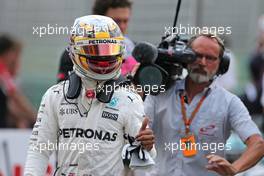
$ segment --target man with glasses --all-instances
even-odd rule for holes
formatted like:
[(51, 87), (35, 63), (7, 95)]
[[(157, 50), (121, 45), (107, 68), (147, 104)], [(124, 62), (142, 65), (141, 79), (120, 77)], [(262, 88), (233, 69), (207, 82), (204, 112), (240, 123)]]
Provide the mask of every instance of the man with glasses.
[[(264, 142), (257, 127), (252, 120), (246, 108), (238, 97), (216, 84), (215, 80), (217, 76), (225, 73), (227, 69), (223, 67), (225, 49), (222, 40), (213, 34), (199, 34), (190, 39), (188, 45), (196, 53), (197, 59), (195, 62), (187, 65), (188, 75), (184, 80), (176, 81), (174, 85), (165, 92), (155, 96), (148, 95), (144, 103), (146, 114), (150, 117), (151, 121), (150, 125), (155, 134), (157, 153), (155, 174), (160, 175), (198, 176), (234, 175), (248, 169), (256, 164), (264, 156)], [(233, 163), (228, 162), (225, 158), (225, 148), (231, 150), (226, 142), (232, 130), (237, 133), (247, 146), (247, 148), (238, 160)]]

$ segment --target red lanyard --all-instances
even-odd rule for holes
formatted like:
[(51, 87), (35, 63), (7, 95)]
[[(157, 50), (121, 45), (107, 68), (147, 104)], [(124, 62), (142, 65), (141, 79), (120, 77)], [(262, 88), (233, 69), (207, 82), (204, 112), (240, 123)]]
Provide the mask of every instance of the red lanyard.
[(207, 96), (209, 92), (210, 88), (209, 87), (198, 103), (196, 107), (192, 113), (190, 118), (188, 120), (186, 113), (186, 109), (184, 103), (184, 96), (182, 92), (181, 97), (181, 110), (182, 114), (185, 127), (185, 130), (186, 134), (189, 134), (190, 130), (190, 127), (191, 123), (193, 120), (195, 116), (199, 110), (203, 102)]

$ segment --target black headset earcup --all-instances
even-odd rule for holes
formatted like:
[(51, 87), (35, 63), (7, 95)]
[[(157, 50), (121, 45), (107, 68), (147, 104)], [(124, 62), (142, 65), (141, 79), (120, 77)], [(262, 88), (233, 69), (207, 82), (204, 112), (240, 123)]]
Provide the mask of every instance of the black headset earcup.
[(230, 63), (231, 56), (229, 51), (225, 51), (222, 58), (221, 59), (218, 71), (217, 75), (218, 73), (218, 75), (222, 75), (224, 74), (228, 71)]

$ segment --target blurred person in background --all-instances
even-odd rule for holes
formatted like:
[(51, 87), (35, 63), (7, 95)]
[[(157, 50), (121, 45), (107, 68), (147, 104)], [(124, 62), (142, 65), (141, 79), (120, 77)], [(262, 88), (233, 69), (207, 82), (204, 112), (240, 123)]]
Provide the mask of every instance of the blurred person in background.
[(15, 82), (15, 79), (17, 76), (20, 65), (20, 58), (22, 47), (21, 43), (14, 39), (10, 36), (2, 34), (0, 37), (0, 128), (6, 128), (11, 127), (24, 128), (31, 127), (29, 126), (35, 122), (36, 113), (32, 106), (27, 99), (22, 93), (19, 89)]
[(262, 107), (262, 114), (261, 118), (262, 116), (261, 120), (262, 119), (260, 123), (262, 124), (260, 124), (261, 126), (260, 127), (262, 131), (263, 134), (264, 132), (264, 89), (263, 91), (264, 85), (264, 78), (263, 76), (262, 83), (262, 94), (260, 98), (260, 102)]
[(251, 55), (249, 59), (249, 67), (251, 79), (249, 83), (245, 86), (244, 93), (240, 98), (248, 109), (250, 114), (262, 123), (257, 125), (262, 126), (262, 130), (264, 130), (263, 110), (264, 104), (263, 85), (264, 63), (264, 15), (263, 15), (259, 17), (258, 24), (257, 46)]
[[(126, 52), (125, 53), (124, 58), (121, 69), (121, 73), (124, 77), (125, 76), (130, 73), (137, 62), (136, 61), (131, 54), (134, 47), (134, 42), (131, 40), (126, 36), (131, 15), (132, 2), (128, 0), (95, 0), (92, 11), (93, 14), (98, 15), (102, 15), (110, 17), (117, 23), (120, 28), (121, 31), (125, 37)], [(72, 67), (73, 65), (69, 56), (69, 52), (65, 50), (62, 55), (60, 59), (59, 70), (57, 76), (57, 81), (59, 82), (63, 80), (68, 79), (68, 75), (71, 70), (72, 72)]]

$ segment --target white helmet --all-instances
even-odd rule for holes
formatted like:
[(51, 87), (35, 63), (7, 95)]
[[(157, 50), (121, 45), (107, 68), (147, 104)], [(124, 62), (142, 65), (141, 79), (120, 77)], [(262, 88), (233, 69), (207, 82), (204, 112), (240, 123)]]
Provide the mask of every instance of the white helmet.
[(124, 39), (120, 29), (116, 23), (109, 17), (98, 15), (90, 15), (88, 16), (84, 16), (76, 19), (72, 28), (71, 33), (70, 54), (74, 67), (73, 67), (77, 75), (84, 78), (91, 78), (95, 80), (106, 80), (114, 78), (120, 75), (121, 70), (122, 58), (125, 50)]

